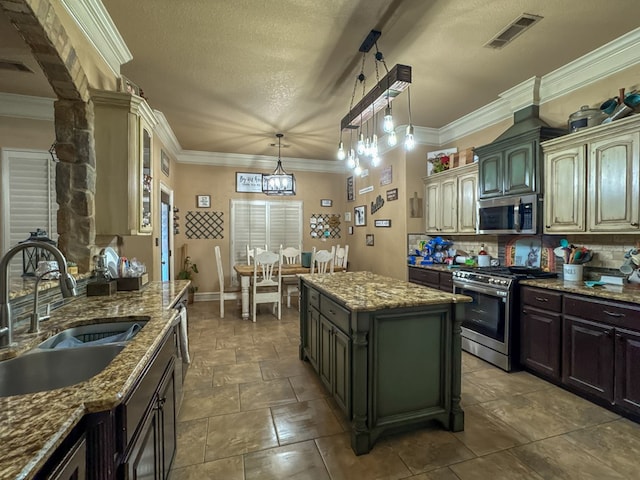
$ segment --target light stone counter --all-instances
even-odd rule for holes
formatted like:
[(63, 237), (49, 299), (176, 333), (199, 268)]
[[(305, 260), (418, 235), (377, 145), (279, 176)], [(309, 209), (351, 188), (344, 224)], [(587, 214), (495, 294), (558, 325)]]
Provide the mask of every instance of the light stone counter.
[(109, 297), (80, 297), (52, 313), (51, 319), (41, 323), (41, 333), (29, 334), (24, 330), (15, 332), (13, 346), (0, 352), (4, 359), (24, 352), (61, 330), (73, 326), (92, 323), (92, 319), (121, 316), (149, 316), (149, 321), (142, 329), (101, 373), (82, 383), (45, 392), (0, 398), (0, 479), (32, 479), (49, 457), (86, 413), (97, 412), (112, 409), (122, 401), (140, 375), (167, 333), (177, 320), (177, 311), (171, 308), (188, 287), (189, 281), (152, 282), (140, 291), (120, 292)]
[(331, 275), (307, 274), (302, 276), (308, 283), (315, 286), (344, 303), (347, 308), (353, 311), (372, 311), (377, 310), (449, 303), (470, 302), (472, 298), (462, 295), (457, 295), (407, 282), (367, 272), (344, 272)]
[(518, 284), (560, 291), (565, 293), (569, 293), (585, 295), (603, 299), (607, 299), (638, 304), (640, 304), (640, 285), (634, 284), (627, 284), (623, 286), (613, 285), (609, 285), (594, 287), (588, 287), (582, 282), (574, 282), (566, 281), (560, 279), (539, 279), (521, 280)]

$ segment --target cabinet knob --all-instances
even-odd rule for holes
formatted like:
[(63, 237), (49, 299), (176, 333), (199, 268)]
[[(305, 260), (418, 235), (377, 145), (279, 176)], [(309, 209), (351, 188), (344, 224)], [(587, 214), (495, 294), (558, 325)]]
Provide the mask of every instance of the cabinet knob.
[(552, 227), (549, 225), (544, 225), (546, 226), (544, 227), (548, 229)]

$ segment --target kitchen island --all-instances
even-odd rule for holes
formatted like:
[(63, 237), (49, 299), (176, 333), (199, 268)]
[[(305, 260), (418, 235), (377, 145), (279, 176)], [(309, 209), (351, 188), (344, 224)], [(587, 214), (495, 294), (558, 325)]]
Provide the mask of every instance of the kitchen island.
[(435, 420), (451, 431), (463, 431), (464, 415), (460, 406), (461, 384), (461, 328), (457, 313), (460, 303), (471, 301), (469, 297), (444, 292), (368, 272), (345, 272), (328, 275), (300, 275), (300, 359), (308, 360), (351, 424), (351, 447), (357, 455), (368, 453), (382, 434), (421, 426)]
[[(3, 358), (21, 355), (55, 333), (63, 329), (115, 317), (145, 318), (148, 322), (103, 371), (86, 381), (54, 390), (0, 398), (0, 479), (24, 479), (39, 478), (57, 457), (81, 442), (87, 448), (86, 463), (89, 469), (88, 478), (115, 479), (116, 469), (125, 463), (125, 446), (130, 450), (138, 442), (134, 439), (126, 443), (134, 433), (136, 425), (119, 423), (123, 413), (127, 413), (129, 423), (134, 418), (133, 409), (126, 405), (130, 398), (143, 399), (136, 395), (142, 380), (153, 376), (155, 367), (174, 366), (173, 354), (177, 349), (177, 326), (179, 315), (174, 306), (186, 293), (189, 281), (152, 282), (141, 291), (121, 292), (109, 297), (78, 297), (68, 304), (53, 312), (50, 319), (41, 323), (41, 333), (28, 333), (25, 326), (17, 329), (14, 338), (15, 344), (3, 351)], [(175, 375), (181, 378), (180, 369), (175, 367)], [(144, 414), (147, 419), (152, 409), (147, 409)], [(173, 374), (174, 370), (167, 367), (166, 372)], [(112, 440), (101, 444), (101, 439)], [(175, 382), (176, 389), (181, 379)]]

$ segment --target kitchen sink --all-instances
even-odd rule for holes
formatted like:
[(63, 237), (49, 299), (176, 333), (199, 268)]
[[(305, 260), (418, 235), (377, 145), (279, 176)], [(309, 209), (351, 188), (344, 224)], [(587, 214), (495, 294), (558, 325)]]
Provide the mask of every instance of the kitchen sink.
[(96, 375), (108, 366), (125, 345), (121, 344), (87, 346), (83, 348), (41, 349), (34, 349), (18, 357), (0, 362), (0, 397), (4, 397), (51, 390), (75, 384), (87, 380)]
[(41, 350), (46, 349), (74, 348), (81, 347), (86, 348), (92, 346), (103, 344), (125, 343), (135, 336), (138, 332), (148, 321), (150, 317), (142, 316), (140, 317), (122, 317), (120, 321), (114, 321), (115, 318), (97, 320), (93, 323), (70, 328), (64, 330), (42, 342), (37, 348)]

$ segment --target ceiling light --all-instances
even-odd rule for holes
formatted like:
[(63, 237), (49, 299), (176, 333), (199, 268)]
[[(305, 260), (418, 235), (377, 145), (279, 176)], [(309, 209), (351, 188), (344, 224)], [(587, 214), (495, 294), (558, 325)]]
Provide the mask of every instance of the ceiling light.
[(266, 195), (277, 195), (281, 196), (290, 195), (295, 195), (295, 190), (296, 184), (294, 175), (288, 173), (283, 169), (281, 161), (281, 139), (284, 135), (280, 132), (275, 135), (278, 139), (278, 159), (276, 168), (272, 174), (267, 175), (263, 175), (262, 179), (263, 183), (262, 190)]

